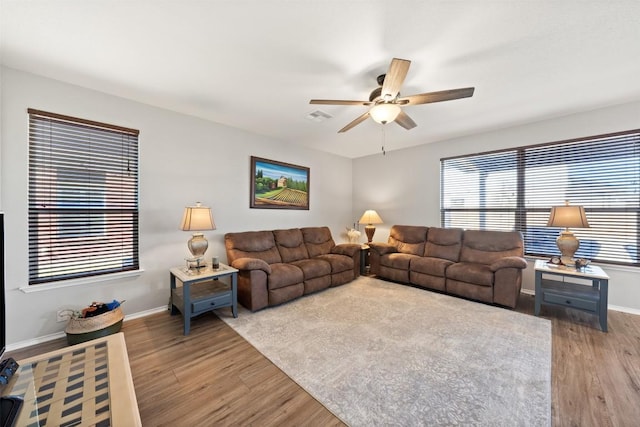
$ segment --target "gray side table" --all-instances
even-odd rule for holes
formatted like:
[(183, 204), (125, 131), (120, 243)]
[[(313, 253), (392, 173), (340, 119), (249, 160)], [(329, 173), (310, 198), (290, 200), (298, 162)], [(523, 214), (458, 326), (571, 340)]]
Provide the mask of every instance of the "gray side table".
[(362, 244), (361, 246), (360, 253), (360, 275), (364, 275), (363, 276), (368, 274), (369, 266), (370, 247), (366, 244)]
[[(588, 266), (582, 271), (578, 271), (574, 268), (559, 266), (549, 266), (545, 260), (536, 260), (535, 265), (535, 315), (539, 316), (541, 305), (553, 305), (573, 308), (597, 315), (602, 331), (607, 332), (608, 284), (609, 276), (598, 266)], [(571, 278), (591, 281), (591, 286), (572, 282)]]
[[(184, 335), (188, 335), (190, 330), (190, 320), (197, 315), (223, 307), (231, 307), (233, 316), (237, 318), (237, 276), (238, 270), (227, 265), (221, 263), (219, 269), (213, 269), (209, 266), (197, 270), (184, 267), (175, 267), (170, 269), (171, 305), (171, 314), (174, 315), (181, 311), (184, 319)], [(177, 281), (181, 282), (183, 286), (177, 286)]]

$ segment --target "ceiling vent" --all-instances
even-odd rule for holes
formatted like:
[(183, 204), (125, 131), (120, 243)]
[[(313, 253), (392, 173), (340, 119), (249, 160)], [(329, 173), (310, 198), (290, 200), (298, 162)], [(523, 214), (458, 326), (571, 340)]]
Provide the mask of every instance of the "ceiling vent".
[(322, 122), (328, 119), (329, 119), (333, 117), (329, 114), (325, 112), (320, 110), (317, 110), (310, 113), (306, 116), (307, 119), (316, 122)]

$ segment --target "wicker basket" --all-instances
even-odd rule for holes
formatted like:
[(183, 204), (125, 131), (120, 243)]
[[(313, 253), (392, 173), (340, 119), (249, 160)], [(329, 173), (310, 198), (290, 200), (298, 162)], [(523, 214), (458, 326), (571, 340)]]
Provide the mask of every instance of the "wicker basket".
[(65, 332), (67, 336), (67, 342), (71, 345), (87, 341), (119, 332), (121, 328), (124, 316), (120, 306), (114, 309), (96, 316), (85, 318), (71, 318), (68, 323)]

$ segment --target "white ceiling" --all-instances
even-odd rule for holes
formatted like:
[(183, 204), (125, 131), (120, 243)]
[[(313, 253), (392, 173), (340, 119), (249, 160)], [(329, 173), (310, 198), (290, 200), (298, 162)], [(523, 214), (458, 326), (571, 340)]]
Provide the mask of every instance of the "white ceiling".
[[(613, 105), (640, 100), (640, 0), (537, 0), (362, 1), (350, 0), (120, 0), (0, 0), (1, 60), (4, 65), (254, 132), (280, 140), (354, 158), (379, 152), (384, 136), (387, 151)], [(419, 126), (408, 131), (394, 124), (383, 127), (369, 120), (340, 135), (336, 131), (366, 111), (366, 107), (309, 105), (310, 98), (365, 99), (376, 86), (376, 76), (385, 72), (393, 56), (413, 61), (400, 94), (404, 95), (474, 86), (474, 97), (446, 102), (404, 107)], [(334, 117), (320, 124), (305, 117), (318, 108)]]

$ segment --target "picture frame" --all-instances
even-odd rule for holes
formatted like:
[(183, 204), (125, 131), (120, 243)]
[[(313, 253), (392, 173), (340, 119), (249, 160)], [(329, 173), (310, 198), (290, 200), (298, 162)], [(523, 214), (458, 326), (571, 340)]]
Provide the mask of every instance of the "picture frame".
[(306, 167), (269, 159), (251, 156), (250, 181), (251, 185), (250, 192), (250, 208), (261, 209), (286, 209), (309, 210), (310, 169)]

